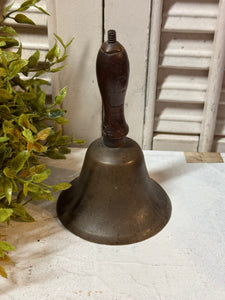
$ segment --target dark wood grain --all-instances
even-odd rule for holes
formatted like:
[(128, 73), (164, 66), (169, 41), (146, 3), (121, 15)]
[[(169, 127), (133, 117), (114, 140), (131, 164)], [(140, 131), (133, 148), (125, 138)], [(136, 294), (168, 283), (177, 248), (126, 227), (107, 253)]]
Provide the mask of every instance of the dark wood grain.
[(96, 66), (98, 83), (102, 98), (104, 109), (103, 130), (103, 134), (105, 145), (112, 147), (118, 147), (123, 142), (123, 138), (127, 135), (129, 129), (124, 116), (124, 101), (128, 83), (129, 73), (129, 62), (127, 54), (123, 46), (118, 42), (109, 36), (109, 40), (107, 42), (103, 43), (97, 57), (97, 62)]

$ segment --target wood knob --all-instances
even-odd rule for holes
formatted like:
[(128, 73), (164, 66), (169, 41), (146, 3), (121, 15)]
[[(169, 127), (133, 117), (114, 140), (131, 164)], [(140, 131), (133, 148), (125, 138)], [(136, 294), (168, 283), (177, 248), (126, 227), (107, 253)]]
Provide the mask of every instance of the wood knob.
[(116, 34), (115, 30), (108, 30), (108, 42), (103, 43), (98, 53), (96, 66), (98, 83), (103, 102), (104, 110), (103, 126), (102, 127), (104, 142), (108, 147), (119, 147), (122, 143), (124, 137), (128, 134), (129, 129), (124, 116), (124, 101), (128, 83), (129, 73), (129, 60), (125, 49), (120, 43), (116, 41)]

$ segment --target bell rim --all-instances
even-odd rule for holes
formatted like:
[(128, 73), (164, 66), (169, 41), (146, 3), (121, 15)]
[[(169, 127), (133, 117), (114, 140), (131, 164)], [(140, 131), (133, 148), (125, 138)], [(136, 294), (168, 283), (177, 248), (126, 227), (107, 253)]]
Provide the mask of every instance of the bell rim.
[[(116, 237), (112, 238), (106, 237), (108, 238), (95, 234), (91, 234), (77, 228), (74, 230), (74, 225), (72, 224), (76, 222), (75, 218), (70, 218), (70, 221), (68, 221), (68, 217), (66, 218), (63, 217), (62, 206), (66, 204), (68, 200), (66, 202), (66, 195), (68, 192), (68, 190), (62, 191), (57, 201), (57, 207), (56, 205), (57, 212), (57, 216), (61, 224), (69, 231), (84, 240), (94, 243), (111, 246), (128, 245), (141, 242), (146, 240), (154, 236), (160, 232), (168, 223), (171, 217), (172, 213), (172, 206), (169, 197), (163, 188), (156, 181), (149, 177), (149, 180), (156, 186), (158, 190), (158, 195), (160, 192), (160, 196), (162, 199), (162, 194), (164, 199), (166, 211), (166, 216), (160, 220), (158, 219), (151, 225), (155, 228), (153, 232), (149, 231), (149, 233), (145, 235), (135, 236), (129, 235), (116, 241)], [(73, 189), (77, 184), (79, 187), (79, 176), (71, 182)], [(67, 221), (64, 220), (67, 219)]]

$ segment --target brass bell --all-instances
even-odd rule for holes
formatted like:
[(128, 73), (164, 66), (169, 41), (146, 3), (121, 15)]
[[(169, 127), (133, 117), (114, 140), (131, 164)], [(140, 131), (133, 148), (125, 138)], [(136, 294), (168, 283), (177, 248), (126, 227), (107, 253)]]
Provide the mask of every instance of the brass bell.
[(75, 234), (87, 240), (98, 243), (112, 245), (130, 244), (144, 240), (158, 233), (168, 223), (171, 213), (171, 203), (166, 193), (159, 184), (149, 177), (141, 148), (135, 141), (127, 137), (128, 129), (124, 116), (124, 100), (128, 82), (129, 72), (129, 63), (126, 51), (122, 45), (116, 41), (116, 34), (115, 30), (108, 30), (108, 41), (102, 44), (97, 57), (97, 77), (104, 107), (103, 136), (92, 143), (87, 150), (80, 176), (72, 181), (72, 187), (60, 194), (57, 204), (57, 211), (58, 217), (64, 226)]

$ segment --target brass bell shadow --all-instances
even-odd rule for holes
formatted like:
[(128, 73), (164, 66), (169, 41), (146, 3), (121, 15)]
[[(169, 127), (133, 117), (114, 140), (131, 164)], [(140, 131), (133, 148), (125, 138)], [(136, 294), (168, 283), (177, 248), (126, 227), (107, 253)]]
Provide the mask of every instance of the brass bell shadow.
[(167, 223), (171, 214), (171, 203), (166, 193), (159, 184), (149, 177), (142, 151), (138, 144), (126, 136), (128, 132), (128, 126), (124, 117), (124, 100), (128, 83), (129, 69), (129, 62), (125, 49), (116, 39), (116, 34), (115, 30), (108, 30), (108, 41), (102, 44), (97, 57), (97, 78), (104, 106), (103, 137), (96, 140), (89, 146), (84, 161), (80, 176), (72, 181), (72, 187), (60, 194), (57, 205), (57, 211), (58, 217), (64, 226), (76, 235), (93, 242), (112, 245), (130, 244), (144, 240), (158, 233)]

